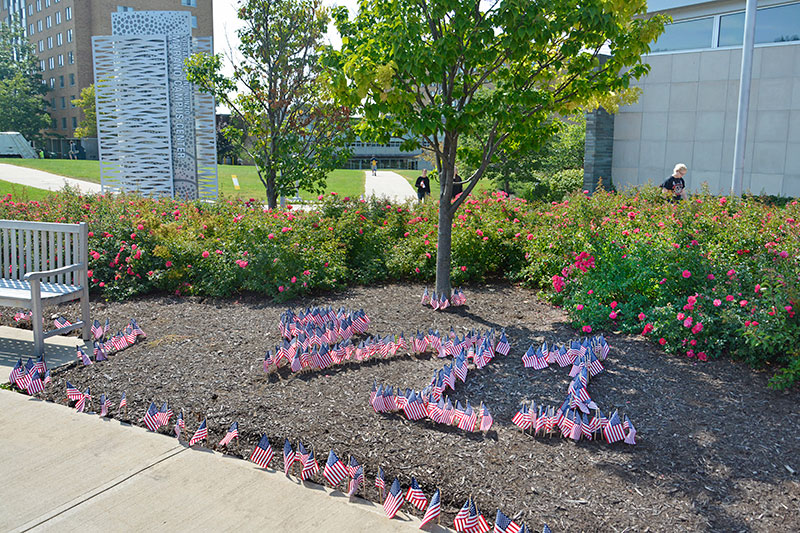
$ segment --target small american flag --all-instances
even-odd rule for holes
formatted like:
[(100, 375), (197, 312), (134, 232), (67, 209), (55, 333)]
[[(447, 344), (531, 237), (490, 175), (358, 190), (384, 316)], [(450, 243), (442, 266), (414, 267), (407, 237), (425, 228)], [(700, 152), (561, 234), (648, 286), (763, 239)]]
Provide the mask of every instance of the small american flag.
[(107, 355), (105, 346), (102, 342), (94, 341), (94, 355), (96, 361), (100, 361), (107, 360)]
[(40, 356), (36, 363), (35, 362), (34, 369), (36, 370), (41, 374), (39, 375), (44, 375), (47, 371), (47, 367), (44, 360), (44, 356)]
[(75, 406), (77, 412), (83, 412), (85, 408), (86, 402), (91, 400), (90, 388), (89, 390), (88, 386), (86, 390), (82, 395), (80, 399), (77, 402)]
[(603, 433), (604, 437), (608, 443), (614, 443), (625, 438), (623, 426), (616, 411), (615, 411), (609, 420), (608, 425), (603, 428)]
[(250, 460), (263, 468), (267, 468), (273, 457), (274, 453), (266, 434), (262, 434), (262, 437), (250, 456)]
[(174, 429), (175, 435), (176, 433), (176, 438), (180, 439), (181, 433), (186, 429), (184, 417), (182, 410), (176, 419), (176, 423)]
[(430, 301), (430, 295), (426, 286), (422, 295), (421, 300), (421, 305), (426, 305), (431, 302)]
[(624, 437), (624, 442), (628, 444), (634, 445), (636, 444), (635, 439), (636, 434), (636, 430), (626, 413), (625, 417), (625, 421), (624, 425), (628, 425), (628, 434)]
[(303, 454), (304, 458), (302, 470), (301, 475), (301, 480), (305, 481), (313, 476), (319, 472), (319, 466), (314, 456), (313, 449), (306, 454)]
[(519, 427), (524, 431), (530, 428), (532, 424), (532, 419), (529, 410), (528, 404), (523, 402), (520, 409), (514, 416), (512, 419), (512, 423), (513, 423)]
[(473, 533), (485, 533), (490, 532), (491, 528), (483, 515), (480, 511), (477, 505), (473, 502), (473, 507), (470, 512), (471, 517), (474, 509), (476, 525), (470, 530)]
[(73, 385), (67, 381), (66, 384), (66, 392), (68, 400), (78, 400), (82, 398), (82, 393)]
[(418, 483), (414, 477), (412, 477), (411, 484), (405, 496), (406, 501), (421, 511), (426, 507), (428, 502)]
[[(350, 480), (348, 490), (348, 496), (354, 496), (364, 481), (364, 473), (363, 466), (359, 465), (355, 461), (355, 459), (351, 457), (351, 467), (350, 465), (352, 479)], [(355, 469), (352, 468), (353, 462), (357, 465)]]
[(440, 497), (440, 491), (441, 490), (437, 489), (432, 497), (429, 502), (428, 507), (422, 519), (422, 521), (419, 527), (421, 528), (434, 519), (438, 518), (441, 514)]
[(99, 340), (103, 337), (104, 331), (99, 321), (95, 319), (91, 328), (92, 334), (95, 340)]
[(470, 515), (471, 499), (468, 499), (456, 515), (454, 519), (454, 527), (456, 531), (461, 532), (467, 531), (467, 526), (469, 515)]
[(498, 342), (495, 351), (503, 355), (508, 355), (510, 348), (510, 344), (506, 337), (505, 331), (502, 331), (500, 340)]
[(285, 440), (283, 452), (284, 466), (284, 471), (287, 476), (292, 466), (295, 461), (296, 455), (287, 437)]
[(383, 506), (388, 518), (392, 519), (403, 505), (404, 500), (400, 484), (397, 478), (395, 478), (384, 501)]
[(149, 407), (143, 418), (143, 420), (147, 428), (151, 431), (155, 431), (159, 428), (158, 415), (158, 409), (152, 401)]
[(157, 415), (156, 414), (158, 427), (164, 426), (168, 424), (173, 414), (172, 409), (168, 406), (168, 402), (165, 401)]
[(481, 403), (481, 418), (479, 430), (482, 431), (489, 431), (493, 423), (493, 418), (487, 407)]
[(136, 335), (133, 330), (130, 326), (129, 326), (125, 328), (123, 333), (125, 340), (128, 345), (133, 345), (136, 341)]
[(27, 390), (30, 385), (31, 381), (31, 374), (23, 369), (22, 374), (17, 378), (16, 383), (19, 388), (23, 390)]
[(23, 366), (22, 362), (20, 358), (12, 370), (9, 377), (9, 381), (12, 383), (16, 383), (18, 379), (23, 375)]
[(520, 533), (521, 529), (521, 526), (513, 521), (498, 509), (495, 521), (494, 533)]
[(54, 324), (57, 330), (58, 329), (59, 329), (67, 327), (73, 324), (70, 323), (70, 322), (61, 316), (59, 316), (54, 320)]
[(323, 477), (331, 486), (335, 487), (344, 479), (349, 475), (347, 469), (340, 459), (336, 455), (333, 450), (330, 450), (326, 464), (323, 470)]
[(38, 370), (34, 369), (30, 375), (30, 379), (28, 384), (26, 388), (29, 395), (33, 395), (38, 393), (44, 391), (44, 386), (42, 382), (40, 374)]
[(122, 395), (118, 409), (118, 413), (119, 412), (123, 409), (122, 408), (127, 406), (126, 392), (123, 392)]
[(189, 446), (192, 446), (198, 442), (202, 440), (207, 439), (208, 433), (206, 420), (205, 418), (189, 442)]
[(80, 347), (77, 347), (77, 359), (82, 362), (85, 366), (91, 365), (92, 363), (91, 359), (88, 356)]
[(551, 530), (547, 524), (544, 524), (543, 531), (542, 533), (552, 533)]
[(238, 429), (238, 423), (234, 421), (230, 427), (228, 431), (221, 441), (219, 442), (219, 446), (227, 446), (234, 438), (238, 438), (239, 434)]
[(137, 336), (147, 337), (144, 331), (140, 328), (137, 322), (133, 319), (131, 319), (130, 324), (134, 334)]
[(44, 377), (43, 384), (46, 385), (51, 383), (52, 379), (51, 378), (50, 371), (49, 369), (45, 372)]
[(385, 479), (384, 472), (380, 466), (378, 472), (376, 476), (375, 485), (375, 487), (380, 489), (383, 490), (385, 489)]
[(459, 429), (462, 429), (470, 432), (474, 431), (475, 426), (477, 419), (476, 413), (468, 403), (461, 418), (458, 425)]

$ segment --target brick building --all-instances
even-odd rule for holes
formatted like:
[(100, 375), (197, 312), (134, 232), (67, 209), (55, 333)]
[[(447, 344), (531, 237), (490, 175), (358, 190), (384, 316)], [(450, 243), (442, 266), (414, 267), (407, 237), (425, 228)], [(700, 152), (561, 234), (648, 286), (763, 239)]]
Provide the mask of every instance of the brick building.
[(64, 154), (78, 124), (82, 119), (82, 112), (71, 104), (71, 100), (77, 98), (81, 89), (93, 83), (92, 35), (111, 35), (111, 13), (118, 11), (143, 10), (189, 10), (192, 14), (193, 36), (213, 36), (213, 23), (212, 0), (2, 0), (0, 7), (0, 20), (8, 23), (13, 15), (17, 15), (25, 27), (27, 37), (36, 48), (43, 79), (50, 89), (46, 97), (50, 105), (48, 110), (52, 118), (51, 129), (45, 132), (54, 139), (47, 148), (56, 153)]

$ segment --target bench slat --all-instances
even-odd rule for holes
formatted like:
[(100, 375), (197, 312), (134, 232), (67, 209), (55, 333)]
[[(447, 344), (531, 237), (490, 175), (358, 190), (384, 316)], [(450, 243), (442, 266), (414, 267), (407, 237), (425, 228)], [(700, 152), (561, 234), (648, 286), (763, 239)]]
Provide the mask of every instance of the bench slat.
[[(76, 264), (72, 260), (72, 234), (65, 234), (65, 243), (64, 264)], [(62, 279), (60, 283), (74, 284), (73, 279), (74, 273), (66, 273), (66, 279)]]

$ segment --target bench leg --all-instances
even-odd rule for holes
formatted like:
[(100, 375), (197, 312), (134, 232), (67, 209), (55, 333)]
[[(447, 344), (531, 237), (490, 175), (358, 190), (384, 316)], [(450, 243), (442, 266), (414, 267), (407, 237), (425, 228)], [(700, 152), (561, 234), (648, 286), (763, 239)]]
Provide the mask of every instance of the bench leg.
[(32, 279), (30, 283), (31, 285), (31, 297), (32, 325), (34, 340), (34, 356), (39, 357), (44, 355), (44, 349), (43, 324), (42, 320), (43, 312), (41, 298), (41, 281), (38, 279)]
[(90, 310), (88, 280), (84, 274), (83, 286), (81, 300), (81, 311), (83, 324), (82, 331), (82, 337), (84, 341), (89, 341), (91, 337)]

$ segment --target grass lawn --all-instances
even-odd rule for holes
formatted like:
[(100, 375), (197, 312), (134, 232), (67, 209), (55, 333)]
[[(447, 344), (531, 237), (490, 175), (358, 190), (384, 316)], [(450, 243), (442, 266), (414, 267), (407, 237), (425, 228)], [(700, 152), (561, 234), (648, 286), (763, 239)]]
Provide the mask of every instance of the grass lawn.
[[(401, 175), (411, 184), (416, 192), (415, 184), (416, 180), (421, 174), (421, 170), (392, 170), (392, 171)], [(481, 179), (476, 185), (471, 194), (479, 195), (486, 191), (495, 191), (496, 189), (490, 180), (486, 179)], [(432, 193), (439, 190), (439, 184), (438, 180), (431, 179), (431, 189)]]
[[(218, 180), (220, 188), (220, 192), (226, 196), (263, 199), (266, 195), (264, 185), (259, 181), (255, 166), (218, 165)], [(67, 177), (100, 183), (99, 161), (83, 160), (53, 159), (3, 159), (2, 162), (40, 170)], [(327, 185), (325, 192), (336, 192), (343, 196), (361, 196), (364, 192), (365, 173), (361, 170), (338, 169), (329, 173)], [(299, 195), (305, 200), (316, 200), (316, 195), (302, 190)], [(235, 190), (232, 181), (232, 175), (236, 175), (240, 185), (240, 190)]]
[(52, 193), (51, 191), (35, 188), (0, 180), (0, 196), (5, 197), (9, 192), (12, 196), (12, 200), (16, 202), (24, 202), (34, 200), (42, 200)]

